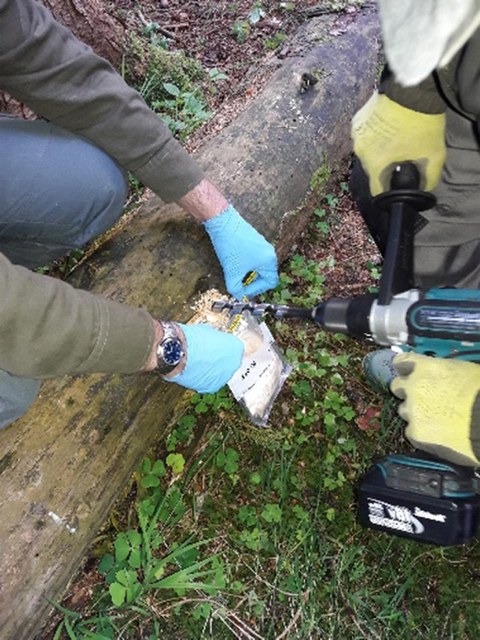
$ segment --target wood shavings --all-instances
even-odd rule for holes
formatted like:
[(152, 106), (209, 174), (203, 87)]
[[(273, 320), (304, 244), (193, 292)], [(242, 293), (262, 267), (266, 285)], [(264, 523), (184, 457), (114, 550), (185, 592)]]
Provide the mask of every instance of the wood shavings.
[(220, 293), (217, 289), (212, 288), (201, 294), (195, 301), (192, 307), (195, 313), (189, 321), (189, 324), (207, 323), (217, 329), (226, 331), (231, 320), (231, 316), (227, 310), (220, 312), (215, 311), (211, 308), (214, 302), (225, 298), (225, 295)]

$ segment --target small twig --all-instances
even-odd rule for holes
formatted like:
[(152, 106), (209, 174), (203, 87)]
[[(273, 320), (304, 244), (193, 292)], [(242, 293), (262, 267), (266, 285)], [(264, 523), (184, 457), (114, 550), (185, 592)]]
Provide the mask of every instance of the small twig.
[(175, 23), (177, 24), (170, 25), (166, 25), (165, 29), (185, 29), (190, 27), (190, 23)]
[(285, 591), (277, 587), (265, 579), (260, 576), (257, 571), (243, 560), (242, 561), (243, 565), (253, 574), (258, 581), (266, 585), (269, 589), (288, 597), (298, 597), (298, 593), (291, 592)]
[(174, 34), (170, 31), (162, 27), (157, 23), (156, 26), (156, 28), (161, 34), (170, 39), (175, 40), (177, 39), (175, 34)]
[(261, 636), (245, 622), (231, 611), (227, 611), (224, 617), (219, 611), (215, 614), (235, 636), (237, 639), (256, 640), (264, 640), (263, 636)]
[(186, 604), (197, 603), (209, 603), (218, 606), (219, 604), (216, 600), (206, 597), (195, 597), (190, 598), (186, 597), (188, 598), (184, 598), (180, 601), (176, 599), (170, 604), (164, 606), (160, 609), (155, 605), (147, 601), (147, 605), (151, 612), (158, 618), (166, 618), (169, 611), (179, 606), (182, 606)]
[(290, 632), (295, 626), (302, 613), (302, 607), (299, 607), (299, 608), (288, 625), (280, 635), (275, 638), (275, 640), (282, 640), (287, 637), (290, 633)]
[(316, 6), (311, 8), (304, 11), (305, 16), (308, 18), (317, 17), (323, 15), (328, 15), (341, 13), (345, 9), (342, 7), (337, 8), (333, 7), (328, 7)]
[[(155, 23), (155, 27), (157, 31), (166, 37), (176, 41), (176, 37), (177, 36), (157, 23)], [(147, 21), (141, 10), (137, 10), (138, 17), (144, 26), (147, 27), (152, 24), (152, 21)]]

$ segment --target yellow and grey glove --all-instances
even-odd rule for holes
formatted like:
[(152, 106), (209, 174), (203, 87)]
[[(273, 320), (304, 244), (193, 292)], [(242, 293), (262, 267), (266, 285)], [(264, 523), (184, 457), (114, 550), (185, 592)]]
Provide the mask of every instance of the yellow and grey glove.
[(420, 188), (429, 191), (433, 190), (439, 180), (446, 155), (445, 136), (445, 113), (433, 114), (423, 113), (406, 108), (393, 101), (385, 95), (375, 92), (367, 102), (352, 118), (352, 135), (354, 150), (369, 178), (370, 189), (372, 197), (388, 190), (390, 186), (390, 177), (394, 166), (400, 162), (407, 161), (415, 163), (421, 174)]
[(405, 431), (405, 435), (414, 447), (430, 453), (445, 460), (461, 465), (474, 466), (480, 465), (480, 365), (472, 362), (435, 358), (412, 353), (403, 353), (396, 356), (393, 361), (398, 376), (392, 381), (390, 388), (397, 397), (403, 400), (398, 409), (399, 414), (408, 424)]

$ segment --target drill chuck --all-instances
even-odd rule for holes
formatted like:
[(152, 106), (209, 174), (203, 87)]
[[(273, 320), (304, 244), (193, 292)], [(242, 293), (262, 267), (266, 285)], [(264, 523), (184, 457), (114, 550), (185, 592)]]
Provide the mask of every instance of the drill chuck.
[(398, 294), (393, 297), (388, 305), (380, 305), (377, 300), (374, 301), (370, 312), (369, 324), (371, 336), (376, 344), (383, 346), (396, 346), (404, 345), (409, 343), (409, 328), (407, 323), (408, 313), (411, 306), (419, 300), (420, 296), (420, 292), (415, 289)]
[(374, 294), (368, 294), (349, 299), (339, 298), (333, 298), (317, 306), (314, 311), (314, 320), (327, 330), (336, 333), (343, 333), (354, 337), (363, 338), (370, 334), (369, 320), (370, 310), (375, 299)]
[(380, 345), (386, 346), (406, 344), (408, 340), (407, 312), (410, 306), (419, 299), (419, 291), (411, 290), (393, 297), (389, 305), (380, 305), (374, 294), (367, 294), (350, 299), (334, 298), (318, 306), (314, 318), (320, 324), (329, 331), (346, 334), (355, 337), (371, 340)]

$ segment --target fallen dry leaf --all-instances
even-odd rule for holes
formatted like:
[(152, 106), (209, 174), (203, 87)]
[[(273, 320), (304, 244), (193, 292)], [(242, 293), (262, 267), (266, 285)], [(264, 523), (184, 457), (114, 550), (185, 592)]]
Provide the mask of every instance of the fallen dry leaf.
[(372, 430), (379, 430), (381, 425), (380, 424), (380, 408), (377, 406), (367, 408), (365, 413), (357, 418), (356, 422), (359, 429), (363, 431)]

